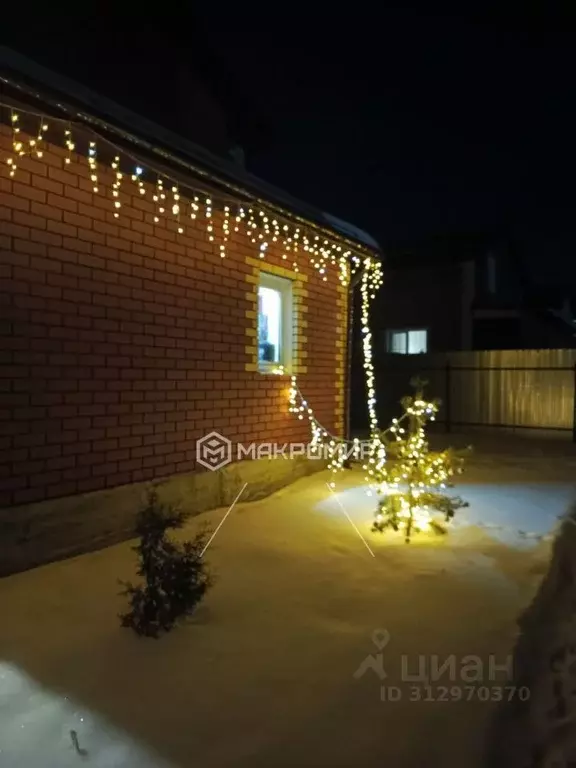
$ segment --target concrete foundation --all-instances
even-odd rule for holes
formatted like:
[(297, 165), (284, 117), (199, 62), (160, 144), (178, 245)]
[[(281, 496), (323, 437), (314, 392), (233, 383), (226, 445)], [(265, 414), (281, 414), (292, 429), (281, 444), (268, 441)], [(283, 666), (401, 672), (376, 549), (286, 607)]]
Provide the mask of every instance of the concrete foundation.
[[(74, 496), (7, 508), (0, 510), (0, 577), (49, 562), (100, 549), (133, 537), (135, 518), (150, 483), (140, 483)], [(215, 508), (230, 506), (244, 484), (248, 484), (242, 496), (242, 502), (260, 499), (304, 476), (325, 468), (326, 462), (298, 457), (293, 459), (259, 459), (234, 463), (214, 472), (206, 471), (167, 478), (157, 487), (161, 501), (178, 505), (183, 510), (193, 515)]]

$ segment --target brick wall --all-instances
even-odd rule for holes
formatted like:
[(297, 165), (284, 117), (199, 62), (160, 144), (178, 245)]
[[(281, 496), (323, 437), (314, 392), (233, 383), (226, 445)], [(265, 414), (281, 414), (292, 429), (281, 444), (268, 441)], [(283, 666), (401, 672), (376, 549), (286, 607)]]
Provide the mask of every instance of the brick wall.
[[(12, 152), (9, 128), (0, 125), (0, 268), (1, 272), (0, 501), (4, 505), (15, 505), (195, 471), (195, 440), (214, 429), (238, 442), (308, 440), (308, 425), (287, 412), (288, 376), (264, 375), (249, 369), (254, 357), (246, 343), (246, 328), (255, 327), (253, 292), (249, 280), (258, 248), (241, 232), (231, 234), (225, 259), (220, 258), (217, 242), (209, 242), (203, 225), (187, 219), (184, 235), (167, 216), (155, 224), (151, 190), (143, 197), (127, 175), (121, 185), (119, 218), (114, 218), (112, 171), (99, 167), (99, 194), (94, 194), (86, 157), (74, 155), (66, 165), (67, 150), (51, 144), (41, 159), (19, 158), (17, 174), (11, 179), (4, 159)], [(298, 383), (320, 421), (328, 428), (341, 433), (343, 412), (342, 386), (345, 296), (333, 271), (326, 283), (302, 258), (299, 263), (306, 328), (302, 350), (307, 358)], [(286, 265), (272, 245), (263, 264)], [(220, 212), (215, 211), (217, 233)]]

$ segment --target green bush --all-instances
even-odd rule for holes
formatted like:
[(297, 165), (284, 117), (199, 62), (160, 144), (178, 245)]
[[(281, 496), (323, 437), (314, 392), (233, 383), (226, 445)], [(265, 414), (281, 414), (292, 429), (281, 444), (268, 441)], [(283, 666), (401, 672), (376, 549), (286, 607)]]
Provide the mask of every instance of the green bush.
[(145, 506), (138, 512), (135, 531), (141, 541), (132, 549), (137, 553), (139, 562), (138, 574), (145, 582), (136, 586), (129, 582), (121, 582), (124, 587), (122, 594), (128, 596), (130, 607), (128, 611), (120, 615), (122, 626), (131, 628), (139, 635), (157, 638), (161, 633), (170, 631), (178, 622), (192, 614), (213, 582), (202, 557), (208, 534), (200, 531), (193, 540), (179, 544), (171, 540), (167, 534), (168, 529), (181, 529), (189, 516), (173, 506), (162, 504), (154, 487), (148, 493)]

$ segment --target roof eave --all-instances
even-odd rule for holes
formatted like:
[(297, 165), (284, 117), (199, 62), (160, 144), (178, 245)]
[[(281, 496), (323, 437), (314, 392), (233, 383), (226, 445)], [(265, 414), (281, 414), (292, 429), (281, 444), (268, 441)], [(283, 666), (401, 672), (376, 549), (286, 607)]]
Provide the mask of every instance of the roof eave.
[(339, 239), (358, 249), (378, 254), (380, 250), (377, 242), (366, 233), (293, 197), (289, 194), (238, 167), (232, 162), (219, 157), (205, 149), (69, 79), (45, 68), (7, 47), (0, 46), (0, 63), (1, 79), (29, 97), (46, 102), (85, 123), (96, 123), (108, 132), (117, 133), (146, 149), (186, 167), (189, 172), (215, 177), (218, 182), (235, 191), (248, 195), (256, 201), (275, 206), (280, 210), (291, 213), (293, 218), (304, 220), (321, 230), (335, 234)]

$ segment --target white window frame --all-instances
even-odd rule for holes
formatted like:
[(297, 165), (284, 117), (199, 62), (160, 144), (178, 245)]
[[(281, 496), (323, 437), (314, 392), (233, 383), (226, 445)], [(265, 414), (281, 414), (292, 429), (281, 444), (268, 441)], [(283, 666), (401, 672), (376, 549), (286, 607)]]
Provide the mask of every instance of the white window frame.
[[(265, 271), (259, 271), (258, 289), (263, 286), (279, 292), (281, 300), (280, 335), (280, 360), (275, 362), (259, 361), (259, 317), (258, 304), (256, 313), (257, 321), (257, 352), (258, 368), (261, 373), (271, 373), (276, 371), (281, 367), (285, 373), (291, 373), (293, 357), (294, 337), (294, 327), (293, 282), (290, 278), (281, 277)], [(257, 290), (257, 303), (259, 292)]]
[[(387, 331), (387, 352), (394, 354), (426, 354), (428, 351), (428, 339), (429, 333), (427, 328), (407, 328), (391, 329)], [(424, 332), (426, 335), (426, 350), (422, 353), (409, 352), (409, 334), (415, 332), (420, 333)], [(400, 334), (404, 334), (405, 338), (405, 352), (394, 352), (392, 341), (393, 336)]]

